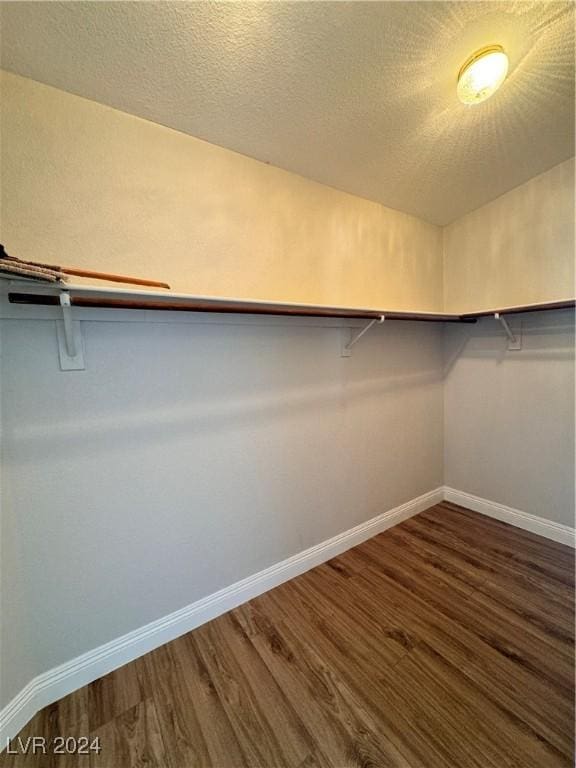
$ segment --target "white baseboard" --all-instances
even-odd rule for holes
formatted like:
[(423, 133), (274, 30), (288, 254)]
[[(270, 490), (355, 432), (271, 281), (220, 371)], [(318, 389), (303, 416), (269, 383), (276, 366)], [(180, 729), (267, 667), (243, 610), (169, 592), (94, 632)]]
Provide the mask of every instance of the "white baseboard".
[(46, 672), (33, 679), (0, 713), (0, 750), (5, 746), (8, 738), (13, 738), (40, 709), (100, 677), (216, 617), (334, 557), (387, 529), (444, 500), (443, 488), (438, 488), (373, 518), (304, 551), (189, 605), (167, 616), (146, 625)]
[(555, 541), (572, 547), (576, 547), (575, 534), (575, 529), (565, 525), (545, 519), (529, 513), (461, 491), (445, 486), (444, 491), (444, 499), (474, 511), (491, 517)]

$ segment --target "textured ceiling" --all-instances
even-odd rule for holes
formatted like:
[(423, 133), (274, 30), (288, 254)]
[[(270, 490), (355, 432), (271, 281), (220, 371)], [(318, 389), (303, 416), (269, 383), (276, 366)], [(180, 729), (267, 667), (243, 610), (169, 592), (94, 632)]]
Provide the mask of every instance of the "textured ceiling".
[[(521, 2), (6, 2), (2, 4), (2, 67), (186, 133), (442, 225), (477, 207), (574, 154), (574, 7), (573, 3)], [(499, 92), (484, 104), (467, 107), (456, 101), (455, 82), (458, 68), (472, 51), (488, 43), (502, 43), (511, 58), (511, 73)]]

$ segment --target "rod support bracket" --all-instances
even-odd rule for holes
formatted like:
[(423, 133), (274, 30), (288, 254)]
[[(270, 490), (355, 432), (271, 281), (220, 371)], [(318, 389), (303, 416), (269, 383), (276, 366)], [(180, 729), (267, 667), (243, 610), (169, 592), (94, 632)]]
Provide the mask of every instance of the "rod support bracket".
[(80, 321), (73, 320), (72, 313), (72, 307), (69, 293), (66, 291), (61, 291), (59, 295), (59, 302), (62, 313), (62, 320), (57, 322), (57, 330), (60, 366), (61, 370), (65, 371), (72, 370), (85, 370), (85, 366), (82, 335)]
[(380, 315), (379, 317), (371, 320), (361, 329), (355, 333), (350, 328), (350, 336), (347, 343), (343, 344), (341, 354), (342, 357), (350, 357), (352, 353), (352, 347), (376, 324), (382, 324), (385, 320), (385, 315)]
[(515, 334), (512, 330), (505, 317), (500, 312), (494, 313), (494, 318), (499, 321), (508, 338), (508, 350), (513, 351), (521, 350), (522, 346), (521, 333)]

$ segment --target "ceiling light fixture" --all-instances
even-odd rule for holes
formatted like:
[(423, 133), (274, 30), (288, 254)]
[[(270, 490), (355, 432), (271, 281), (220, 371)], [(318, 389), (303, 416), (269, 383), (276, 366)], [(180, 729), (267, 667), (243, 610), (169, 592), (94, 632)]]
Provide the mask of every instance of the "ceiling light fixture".
[(490, 45), (479, 50), (469, 57), (460, 70), (458, 76), (457, 93), (460, 101), (466, 104), (475, 104), (485, 101), (501, 86), (506, 77), (508, 70), (508, 58), (501, 45)]

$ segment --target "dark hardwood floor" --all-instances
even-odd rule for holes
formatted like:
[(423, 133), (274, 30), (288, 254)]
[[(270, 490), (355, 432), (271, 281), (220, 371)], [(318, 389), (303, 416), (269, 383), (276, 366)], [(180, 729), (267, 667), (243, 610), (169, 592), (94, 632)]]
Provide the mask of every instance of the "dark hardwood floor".
[(209, 766), (220, 768), (298, 768), (370, 766), (387, 768), (566, 768), (573, 765), (574, 709), (574, 551), (568, 548), (445, 502), (93, 683), (40, 712), (20, 735), (100, 737), (101, 753), (88, 756), (6, 756), (0, 762), (8, 768), (33, 766), (97, 768), (189, 768)]

